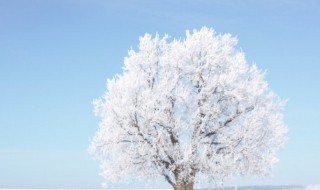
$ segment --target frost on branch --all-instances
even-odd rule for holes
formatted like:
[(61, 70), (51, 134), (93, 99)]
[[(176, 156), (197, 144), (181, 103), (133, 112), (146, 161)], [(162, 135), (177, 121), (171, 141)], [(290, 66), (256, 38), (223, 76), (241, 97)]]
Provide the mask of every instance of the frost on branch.
[(176, 189), (192, 189), (193, 185), (202, 182), (221, 182), (229, 177), (236, 175), (268, 175), (273, 165), (277, 161), (276, 152), (284, 143), (286, 130), (280, 111), (284, 103), (269, 89), (263, 73), (255, 65), (249, 66), (245, 59), (244, 53), (236, 49), (237, 39), (229, 34), (219, 35), (215, 34), (214, 30), (204, 27), (199, 31), (187, 32), (185, 40), (178, 40), (168, 41), (168, 35), (161, 38), (157, 35), (153, 38), (148, 34), (140, 38), (138, 51), (130, 50), (124, 62), (123, 73), (108, 81), (106, 93), (98, 100), (94, 101), (95, 113), (102, 119), (97, 132), (91, 143), (90, 150), (101, 161), (102, 175), (109, 181), (115, 182), (132, 175), (146, 179), (162, 177)]

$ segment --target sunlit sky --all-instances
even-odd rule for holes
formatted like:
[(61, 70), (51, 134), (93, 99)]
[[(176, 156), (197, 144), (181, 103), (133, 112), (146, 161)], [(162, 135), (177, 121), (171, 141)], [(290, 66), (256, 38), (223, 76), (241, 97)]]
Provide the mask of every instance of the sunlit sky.
[[(239, 45), (245, 53), (249, 63), (256, 63), (260, 69), (267, 70), (266, 78), (272, 88), (282, 99), (289, 99), (284, 112), (286, 125), (289, 129), (287, 145), (279, 152), (280, 162), (275, 166), (273, 176), (264, 180), (253, 178), (239, 178), (226, 184), (233, 185), (300, 185), (320, 183), (319, 173), (320, 169), (320, 18), (320, 1), (304, 0), (188, 0), (183, 1), (173, 0), (86, 0), (0, 0), (0, 188), (99, 188), (103, 179), (99, 175), (99, 163), (91, 158), (87, 151), (87, 147), (97, 128), (99, 120), (93, 113), (92, 100), (102, 95), (105, 90), (106, 79), (120, 73), (124, 58), (131, 47), (135, 48), (138, 43), (138, 37), (147, 32), (153, 34), (157, 32), (161, 35), (169, 34), (174, 38), (183, 37), (186, 29), (198, 29), (204, 26), (212, 27), (219, 33), (231, 33), (239, 38)], [(140, 184), (130, 185), (121, 184), (116, 187), (145, 187)], [(150, 187), (169, 187), (164, 182)]]

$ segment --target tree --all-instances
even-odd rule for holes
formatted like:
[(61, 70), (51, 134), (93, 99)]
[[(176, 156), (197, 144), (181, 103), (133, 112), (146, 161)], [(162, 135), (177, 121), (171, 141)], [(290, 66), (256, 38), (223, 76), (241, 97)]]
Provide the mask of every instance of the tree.
[(199, 31), (187, 32), (184, 40), (170, 40), (166, 34), (162, 39), (157, 35), (153, 38), (148, 33), (141, 37), (138, 51), (130, 50), (124, 62), (123, 74), (116, 76), (107, 82), (107, 91), (103, 97), (94, 101), (95, 112), (102, 120), (96, 134), (91, 143), (90, 150), (102, 163), (102, 174), (107, 180), (116, 181), (122, 179), (131, 174), (145, 178), (152, 178), (163, 177), (176, 190), (192, 190), (195, 183), (214, 181), (218, 184), (229, 177), (236, 175), (256, 175), (261, 176), (269, 174), (273, 165), (276, 161), (276, 151), (284, 144), (286, 129), (283, 123), (281, 110), (283, 103), (269, 88), (262, 72), (255, 65), (249, 66), (245, 59), (244, 53), (236, 49), (237, 39), (229, 34), (217, 35), (213, 29), (204, 27)]

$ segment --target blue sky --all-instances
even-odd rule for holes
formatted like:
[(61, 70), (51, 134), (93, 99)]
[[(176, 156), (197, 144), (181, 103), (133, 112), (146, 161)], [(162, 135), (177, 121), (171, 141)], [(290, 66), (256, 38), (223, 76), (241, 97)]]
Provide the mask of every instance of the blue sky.
[[(187, 0), (183, 1), (163, 0), (115, 0), (103, 1), (93, 0), (89, 1), (79, 0), (20, 0), (0, 0), (0, 188), (99, 188), (102, 178), (98, 175), (99, 171), (98, 162), (94, 161), (87, 152), (89, 140), (94, 134), (99, 121), (92, 112), (92, 100), (104, 93), (106, 80), (121, 72), (124, 57), (130, 47), (137, 47), (138, 37), (147, 32), (153, 34), (157, 32), (161, 35), (166, 33), (178, 38), (184, 35), (186, 29), (200, 28), (204, 26), (213, 27), (219, 33), (231, 33), (239, 38), (239, 45), (246, 54), (249, 63), (256, 62), (260, 69), (267, 70), (267, 79), (271, 87), (282, 99), (290, 99), (285, 110), (285, 120), (289, 129), (288, 142), (285, 147), (279, 154), (280, 161), (275, 167), (273, 177), (263, 180), (252, 178), (240, 178), (229, 183), (236, 185), (282, 185), (294, 184), (301, 185), (319, 183), (320, 159), (320, 129), (319, 125), (320, 111), (320, 2), (316, 0), (262, 0), (258, 1), (250, 0)], [(169, 187), (160, 183), (160, 187)], [(125, 184), (117, 187), (127, 187)]]

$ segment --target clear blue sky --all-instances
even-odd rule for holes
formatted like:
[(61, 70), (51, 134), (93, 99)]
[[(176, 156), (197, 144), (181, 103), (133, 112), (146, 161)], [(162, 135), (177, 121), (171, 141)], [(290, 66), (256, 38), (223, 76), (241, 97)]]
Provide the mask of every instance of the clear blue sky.
[(261, 69), (267, 70), (267, 79), (272, 89), (281, 97), (290, 99), (285, 110), (285, 120), (289, 130), (287, 146), (279, 153), (280, 162), (276, 165), (273, 177), (267, 180), (247, 179), (239, 179), (231, 183), (242, 185), (281, 184), (309, 184), (320, 183), (320, 70), (320, 1), (304, 0), (193, 0), (178, 1), (170, 0), (86, 0), (0, 0), (0, 188), (99, 188), (102, 179), (99, 175), (98, 162), (94, 161), (87, 152), (88, 140), (94, 135), (99, 120), (92, 113), (92, 100), (104, 93), (106, 79), (120, 72), (127, 50), (137, 45), (139, 36), (147, 32), (152, 34), (159, 32), (161, 36), (165, 33), (178, 38), (184, 35), (186, 29), (199, 28), (203, 26), (213, 27), (219, 33), (229, 32), (239, 37), (239, 45), (246, 54), (249, 62), (256, 62)]

